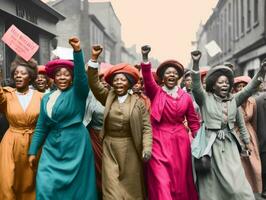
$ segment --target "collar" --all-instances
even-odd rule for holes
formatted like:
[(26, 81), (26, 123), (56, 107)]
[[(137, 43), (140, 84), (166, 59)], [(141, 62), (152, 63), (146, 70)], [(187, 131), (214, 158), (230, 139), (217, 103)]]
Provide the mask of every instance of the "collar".
[(171, 89), (167, 88), (164, 84), (164, 86), (162, 86), (163, 91), (167, 92), (166, 93), (174, 98), (178, 98), (179, 97), (178, 92), (179, 88), (180, 87), (176, 86), (175, 87)]
[(120, 104), (125, 102), (125, 101), (129, 94), (131, 95), (133, 92), (131, 89), (129, 90), (128, 91), (125, 95), (121, 96), (118, 96), (118, 100)]
[(229, 95), (227, 97), (223, 98), (222, 98), (219, 96), (213, 93), (214, 98), (218, 101), (220, 102), (224, 102), (231, 101), (233, 97), (233, 96), (230, 92)]

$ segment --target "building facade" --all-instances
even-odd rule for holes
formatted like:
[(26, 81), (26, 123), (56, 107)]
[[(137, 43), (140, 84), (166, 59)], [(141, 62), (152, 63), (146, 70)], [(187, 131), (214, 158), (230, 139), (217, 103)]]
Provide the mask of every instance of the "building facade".
[[(52, 48), (53, 44), (55, 43), (54, 39), (56, 35), (56, 23), (60, 20), (64, 20), (64, 16), (41, 1), (39, 0), (27, 0), (23, 1), (19, 0), (1, 0), (0, 5), (0, 39), (7, 30), (13, 24), (40, 46), (39, 50), (36, 53), (33, 57), (41, 64), (43, 64), (49, 61)], [(16, 55), (10, 48), (1, 41), (0, 44), (0, 76), (5, 79), (10, 77), (10, 64), (14, 59)]]
[[(207, 38), (206, 43), (199, 44), (198, 48), (204, 48), (204, 45), (213, 40), (219, 45), (223, 52), (213, 57), (207, 55), (207, 61), (208, 65), (212, 66), (226, 62), (232, 62), (235, 66), (236, 75), (248, 75), (252, 77), (258, 70), (261, 62), (266, 56), (266, 4), (265, 0), (219, 0), (212, 14), (206, 23), (203, 28)], [(197, 40), (200, 41), (204, 35), (204, 34)]]

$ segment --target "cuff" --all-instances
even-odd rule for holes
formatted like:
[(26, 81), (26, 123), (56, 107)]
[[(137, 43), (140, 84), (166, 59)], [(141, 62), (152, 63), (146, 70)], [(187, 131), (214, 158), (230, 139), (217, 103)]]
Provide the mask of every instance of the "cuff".
[(94, 62), (90, 59), (87, 64), (88, 66), (93, 68), (98, 69), (99, 67), (99, 63), (98, 62)]
[(199, 72), (201, 71), (196, 71), (192, 69), (191, 68), (191, 72), (195, 74), (201, 73)]

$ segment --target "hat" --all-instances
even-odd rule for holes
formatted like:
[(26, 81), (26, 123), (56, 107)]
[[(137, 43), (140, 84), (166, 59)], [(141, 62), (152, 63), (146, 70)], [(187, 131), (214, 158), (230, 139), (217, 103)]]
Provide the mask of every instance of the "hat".
[[(229, 78), (230, 87), (232, 87), (234, 82), (234, 75), (232, 70), (228, 67), (223, 65), (219, 65), (214, 67), (209, 70), (206, 76), (206, 91), (209, 92), (219, 76), (223, 75)], [(215, 76), (219, 75), (218, 76), (218, 77)]]
[(248, 84), (251, 80), (252, 79), (248, 76), (237, 76), (239, 77), (235, 77), (234, 80), (234, 85), (238, 84), (239, 83), (243, 83), (241, 82)]
[(99, 76), (100, 77), (101, 77), (105, 76), (109, 69), (112, 69), (110, 68), (114, 66), (112, 65), (111, 64), (102, 62), (100, 65)]
[(112, 80), (115, 74), (117, 74), (122, 73), (128, 75), (126, 76), (127, 78), (132, 77), (130, 78), (133, 82), (133, 86), (138, 81), (139, 77), (139, 71), (134, 67), (126, 63), (121, 63), (116, 65), (115, 65), (108, 70), (105, 75), (105, 81), (110, 85), (112, 85)]
[(53, 78), (54, 78), (54, 74), (56, 69), (59, 68), (66, 68), (72, 71), (73, 71), (74, 65), (74, 63), (72, 61), (60, 59), (56, 59), (56, 60), (49, 61), (45, 66), (45, 69), (48, 77)]
[(40, 74), (46, 74), (45, 65), (40, 65), (36, 68), (38, 69), (38, 74), (42, 73)]
[(161, 63), (157, 69), (156, 74), (161, 80), (162, 78), (162, 77), (165, 71), (168, 67), (172, 67), (176, 68), (177, 71), (179, 75), (179, 79), (180, 78), (183, 76), (184, 72), (184, 68), (182, 64), (175, 60), (167, 60), (162, 63)]

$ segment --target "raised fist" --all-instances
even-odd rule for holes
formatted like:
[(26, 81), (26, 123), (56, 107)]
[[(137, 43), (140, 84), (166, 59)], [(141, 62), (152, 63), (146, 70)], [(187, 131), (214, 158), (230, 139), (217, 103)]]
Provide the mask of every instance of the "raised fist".
[(150, 50), (151, 52), (151, 47), (149, 45), (145, 45), (141, 47), (141, 51), (143, 56), (145, 53), (145, 55), (149, 54)]
[(96, 61), (103, 50), (103, 47), (100, 45), (93, 45), (91, 49), (92, 59), (93, 60), (95, 60)]
[(200, 59), (202, 54), (201, 53), (199, 50), (194, 50), (196, 51), (192, 51), (191, 54), (192, 60), (198, 62)]
[(72, 47), (74, 50), (75, 51), (80, 51), (81, 49), (80, 45), (80, 41), (78, 37), (74, 36), (69, 38), (69, 43)]

